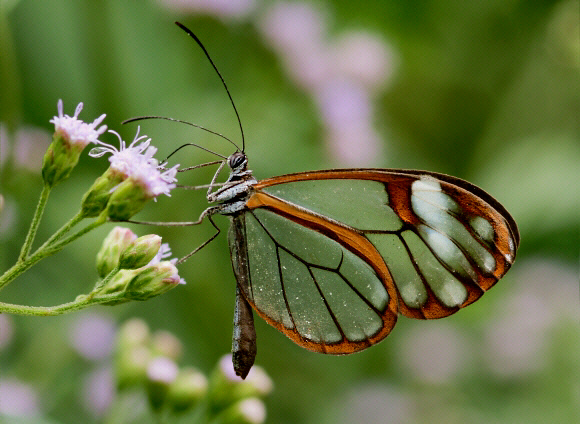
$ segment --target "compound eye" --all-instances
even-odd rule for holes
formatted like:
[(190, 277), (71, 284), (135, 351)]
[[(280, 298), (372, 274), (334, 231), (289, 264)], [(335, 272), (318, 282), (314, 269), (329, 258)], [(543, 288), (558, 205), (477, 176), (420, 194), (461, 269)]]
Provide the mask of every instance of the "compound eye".
[(245, 154), (238, 152), (237, 152), (230, 156), (230, 157), (228, 161), (229, 162), (229, 166), (231, 169), (235, 169), (240, 167), (241, 166), (246, 162), (246, 158)]

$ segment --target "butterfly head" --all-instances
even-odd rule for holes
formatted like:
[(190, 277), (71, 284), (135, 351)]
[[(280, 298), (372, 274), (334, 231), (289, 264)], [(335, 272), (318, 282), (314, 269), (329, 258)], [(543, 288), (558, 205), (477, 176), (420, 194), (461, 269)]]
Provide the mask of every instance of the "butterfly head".
[(248, 162), (247, 157), (244, 153), (240, 152), (235, 152), (227, 158), (227, 162), (232, 174), (239, 175), (243, 173), (247, 170), (247, 164)]

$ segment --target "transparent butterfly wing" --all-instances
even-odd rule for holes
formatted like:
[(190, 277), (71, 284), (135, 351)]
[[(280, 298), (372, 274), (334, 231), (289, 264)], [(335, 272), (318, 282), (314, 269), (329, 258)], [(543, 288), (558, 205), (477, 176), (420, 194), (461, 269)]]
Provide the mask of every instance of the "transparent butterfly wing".
[(243, 294), (261, 316), (300, 345), (312, 350), (330, 353), (348, 353), (365, 348), (387, 336), (395, 323), (397, 313), (417, 318), (437, 318), (446, 316), (475, 301), (507, 272), (514, 260), (519, 238), (515, 223), (502, 206), (484, 191), (464, 181), (443, 175), (417, 171), (373, 170), (332, 170), (319, 172), (294, 174), (261, 181), (247, 204), (248, 210), (234, 219), (230, 239), (234, 269)]

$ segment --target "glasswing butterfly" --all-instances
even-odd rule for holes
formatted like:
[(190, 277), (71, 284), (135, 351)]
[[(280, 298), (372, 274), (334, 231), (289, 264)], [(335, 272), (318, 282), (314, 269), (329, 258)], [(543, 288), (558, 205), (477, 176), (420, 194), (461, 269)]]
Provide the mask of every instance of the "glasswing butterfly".
[[(185, 260), (216, 237), (220, 231), (211, 218), (218, 213), (231, 218), (228, 238), (233, 269), (237, 281), (233, 344), (233, 360), (236, 373), (244, 378), (252, 367), (256, 353), (256, 338), (252, 309), (266, 321), (299, 345), (312, 351), (333, 354), (348, 354), (362, 350), (384, 339), (394, 327), (399, 314), (414, 318), (429, 319), (445, 317), (476, 301), (506, 273), (514, 261), (519, 243), (519, 234), (515, 221), (501, 204), (479, 187), (458, 178), (433, 172), (401, 169), (337, 169), (289, 174), (258, 181), (252, 175), (243, 148), (213, 164), (222, 162), (208, 187), (207, 201), (217, 204), (206, 209), (197, 221), (180, 225), (197, 225), (207, 218), (217, 230), (216, 234), (180, 261)], [(225, 87), (241, 127), (240, 119), (226, 84), (201, 42), (188, 28), (176, 23), (200, 45)], [(218, 190), (217, 177), (227, 163), (231, 175)]]

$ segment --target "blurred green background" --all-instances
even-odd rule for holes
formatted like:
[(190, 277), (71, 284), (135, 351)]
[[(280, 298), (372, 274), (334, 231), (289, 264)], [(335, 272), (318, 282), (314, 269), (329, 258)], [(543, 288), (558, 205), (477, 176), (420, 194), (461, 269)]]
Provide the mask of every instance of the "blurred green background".
[[(237, 122), (222, 86), (199, 48), (172, 23), (179, 19), (201, 38), (229, 85), (243, 122), (250, 165), (258, 179), (285, 173), (334, 167), (369, 166), (424, 169), (456, 175), (479, 185), (505, 205), (520, 226), (521, 245), (515, 265), (505, 278), (479, 302), (442, 321), (419, 322), (401, 318), (395, 331), (379, 345), (353, 356), (335, 357), (306, 352), (257, 318), (258, 362), (269, 374), (276, 388), (267, 401), (268, 423), (546, 423), (580, 422), (579, 308), (578, 275), (580, 144), (580, 58), (579, 3), (575, 1), (492, 0), (487, 2), (382, 0), (358, 2), (344, 0), (286, 3), (263, 1), (128, 1), (0, 0), (0, 119), (1, 123), (0, 192), (5, 199), (0, 221), (0, 270), (15, 262), (41, 189), (40, 164), (51, 134), (57, 100), (63, 98), (65, 113), (72, 115), (78, 102), (86, 104), (80, 117), (88, 122), (106, 112), (105, 123), (131, 141), (137, 126), (119, 124), (129, 117), (152, 114), (188, 120), (240, 140)], [(156, 299), (51, 318), (0, 316), (0, 423), (12, 411), (6, 406), (24, 402), (30, 415), (55, 423), (101, 422), (104, 407), (92, 405), (90, 385), (95, 372), (110, 368), (110, 354), (89, 358), (78, 353), (74, 340), (90, 317), (110, 329), (132, 317), (141, 317), (154, 329), (168, 329), (184, 343), (183, 361), (208, 373), (230, 348), (235, 287), (225, 233), (179, 268), (188, 283)], [(93, 259), (111, 224), (31, 269), (2, 292), (1, 301), (33, 305), (56, 305), (90, 290), (96, 278)], [(85, 155), (70, 180), (53, 190), (37, 239), (46, 239), (78, 210), (80, 197), (109, 163)], [(185, 142), (194, 142), (228, 155), (233, 147), (212, 135), (173, 122), (147, 121), (140, 126), (158, 148), (160, 159)], [(206, 206), (204, 192), (174, 191), (172, 197), (150, 203), (138, 217), (143, 220), (193, 221)], [(183, 256), (213, 234), (207, 222), (199, 227), (178, 228), (132, 227), (139, 235), (154, 231), (170, 243), (175, 256)], [(379, 56), (378, 76), (357, 79), (331, 60), (346, 56), (346, 69), (367, 46), (371, 61)], [(183, 165), (194, 165), (214, 158), (196, 149), (183, 149), (176, 160)], [(205, 184), (211, 179), (212, 169), (193, 170), (180, 181), (186, 184)], [(354, 81), (355, 97), (365, 107), (350, 109), (357, 102), (346, 99), (344, 109), (335, 111)], [(366, 41), (347, 50), (344, 35), (363, 34)], [(313, 68), (317, 56), (324, 73), (308, 77)], [(339, 90), (327, 92), (329, 80), (337, 79)], [(227, 230), (227, 218), (216, 218), (222, 230)], [(117, 143), (111, 134), (101, 139)]]

